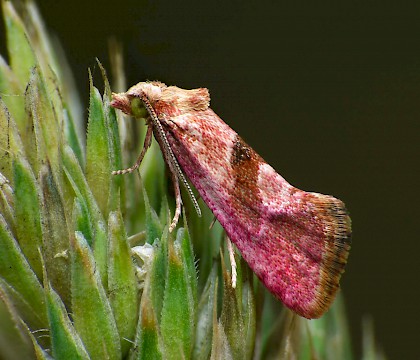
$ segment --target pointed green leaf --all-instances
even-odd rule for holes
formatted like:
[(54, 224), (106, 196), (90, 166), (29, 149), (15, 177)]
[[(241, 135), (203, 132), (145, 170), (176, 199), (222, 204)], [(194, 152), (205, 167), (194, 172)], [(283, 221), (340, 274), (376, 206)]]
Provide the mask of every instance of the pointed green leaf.
[(224, 359), (233, 360), (234, 358), (226, 335), (224, 331), (224, 327), (222, 323), (217, 320), (217, 299), (218, 279), (216, 278), (214, 299), (213, 302), (212, 327), (213, 331), (212, 336), (212, 344), (211, 355), (210, 359), (213, 360)]
[[(32, 328), (38, 329), (38, 327), (41, 321), (39, 314), (34, 313), (33, 304), (30, 303), (31, 299), (27, 299), (20, 293), (14, 289), (14, 287), (7, 282), (0, 276), (0, 285), (6, 293), (13, 303), (13, 305), (19, 314), (19, 317), (24, 320), (26, 324)], [(39, 341), (41, 341), (44, 346), (49, 346), (49, 338), (43, 338)], [(45, 321), (47, 321), (46, 312), (45, 313)], [(45, 322), (45, 326), (49, 323)]]
[[(99, 66), (101, 70), (105, 86), (103, 98), (103, 105), (106, 128), (108, 129), (109, 149), (110, 166), (112, 170), (122, 169), (122, 157), (118, 123), (115, 110), (110, 104), (112, 97), (112, 93), (108, 79), (104, 68), (101, 63), (97, 60)], [(120, 195), (123, 199), (125, 195), (125, 190), (123, 178), (122, 176), (112, 176), (111, 181), (108, 203), (108, 207), (110, 211), (120, 209), (120, 207), (123, 213), (125, 209), (124, 207), (125, 203), (120, 201)]]
[(41, 191), (32, 172), (31, 168), (25, 159), (18, 158), (13, 162), (14, 184), (14, 193), (15, 197), (14, 201), (15, 207), (16, 233), (21, 249), (29, 263), (39, 279), (42, 279), (42, 270), (38, 248), (42, 246), (42, 234), (40, 206), (42, 202), (42, 198)]
[(41, 95), (48, 101), (49, 106), (55, 115), (54, 119), (56, 123), (56, 127), (58, 131), (58, 138), (62, 144), (64, 137), (64, 112), (63, 95), (61, 91), (61, 85), (56, 72), (55, 73), (51, 66), (43, 66), (41, 63), (39, 67), (39, 72), (42, 83), (44, 89), (41, 88), (41, 91), (45, 89), (46, 93)]
[(150, 266), (150, 297), (153, 304), (154, 310), (159, 322), (161, 319), (161, 315), (163, 304), (165, 289), (168, 261), (168, 232), (167, 227), (164, 232), (160, 241), (156, 240), (154, 244), (155, 248), (154, 254), (152, 262)]
[(33, 328), (45, 328), (47, 324), (47, 319), (45, 310), (43, 290), (36, 276), (30, 267), (13, 236), (8, 228), (4, 218), (0, 215), (0, 278), (4, 279), (22, 298), (31, 310), (29, 314), (21, 313), (22, 318)]
[(108, 200), (110, 192), (111, 173), (112, 169), (111, 166), (109, 137), (101, 96), (99, 92), (93, 85), (91, 77), (90, 78), (90, 97), (89, 116), (87, 134), (86, 157), (86, 177), (101, 211), (104, 216), (108, 217)]
[(47, 349), (50, 347), (45, 346), (42, 341), (42, 335), (35, 337), (30, 330), (31, 329), (27, 329), (28, 336), (29, 336), (32, 342), (33, 348), (34, 348), (35, 356), (34, 358), (37, 360), (54, 360), (45, 349)]
[[(121, 188), (121, 202), (125, 204), (125, 209), (122, 205), (121, 210), (125, 216), (127, 230), (130, 233), (136, 233), (144, 230), (145, 225), (144, 214), (143, 182), (137, 172), (137, 173), (117, 176), (122, 179), (124, 184)], [(139, 132), (134, 119), (125, 118), (124, 120), (120, 111), (114, 115), (118, 115), (118, 126), (120, 130), (119, 135), (122, 149), (124, 150), (122, 156), (127, 157), (127, 159), (122, 162), (121, 168), (132, 166), (135, 162), (139, 154), (143, 144), (139, 141), (139, 137), (144, 139), (144, 134), (138, 134)], [(145, 165), (142, 163), (141, 168)], [(141, 128), (145, 128), (145, 126), (141, 126)], [(112, 170), (116, 170), (114, 167)]]
[(14, 233), (16, 233), (16, 224), (14, 214), (14, 195), (13, 190), (8, 179), (4, 177), (2, 173), (0, 173), (0, 214), (2, 214), (9, 226), (10, 230)]
[(0, 55), (0, 92), (2, 95), (0, 101), (5, 103), (10, 112), (17, 121), (17, 123), (22, 124), (26, 122), (27, 116), (25, 112), (25, 105), (23, 93), (24, 93), (24, 89), (20, 87), (19, 81), (16, 75), (10, 68), (6, 63), (4, 59)]
[[(159, 215), (158, 216), (161, 224), (170, 224), (172, 220), (171, 213), (171, 210), (169, 205), (168, 202), (167, 194), (163, 194), (162, 198)], [(173, 211), (172, 211), (173, 214), (175, 212)]]
[(86, 204), (83, 198), (75, 197), (74, 199), (74, 203), (72, 216), (73, 220), (73, 227), (72, 232), (78, 231), (82, 233), (84, 237), (90, 246), (92, 246), (93, 238), (93, 228), (92, 219), (90, 218), (88, 209)]
[(214, 216), (207, 206), (202, 200), (199, 200), (200, 208), (202, 212), (202, 217), (198, 217), (191, 201), (187, 199), (184, 203), (185, 211), (188, 216), (189, 232), (194, 244), (194, 249), (195, 253), (200, 260), (198, 263), (198, 272), (200, 275), (199, 281), (201, 286), (203, 286), (212, 269), (214, 258), (218, 257), (221, 242), (224, 237), (224, 231), (219, 222), (216, 221), (210, 229), (209, 229), (214, 220)]
[(36, 63), (36, 57), (28, 40), (25, 27), (16, 12), (11, 2), (7, 1), (2, 1), (7, 39), (8, 52), (12, 70), (16, 75), (19, 81), (21, 89), (24, 89), (29, 79), (31, 69)]
[(143, 190), (143, 185), (139, 175), (137, 174), (129, 174), (122, 177), (125, 183), (125, 197), (123, 200), (123, 202), (125, 198), (126, 207), (125, 221), (128, 233), (133, 234), (144, 231), (146, 225), (145, 218), (145, 212)]
[(249, 285), (249, 283), (245, 283), (243, 289), (243, 314), (244, 328), (245, 350), (245, 358), (252, 359), (254, 352), (255, 343), (256, 335), (256, 320), (255, 299), (254, 294), (252, 289)]
[[(61, 90), (63, 84), (59, 79), (60, 68), (57, 63), (57, 58), (55, 52), (57, 46), (53, 48), (49, 41), (47, 33), (41, 21), (39, 12), (35, 4), (32, 1), (27, 3), (27, 9), (23, 14), (26, 27), (30, 29), (29, 35), (32, 48), (36, 54), (39, 65), (40, 71), (44, 76), (45, 82), (45, 88), (47, 91), (48, 97), (55, 112), (58, 128), (62, 130), (63, 116), (63, 107), (62, 100), (64, 95)], [(61, 63), (60, 65), (65, 65)]]
[(181, 247), (182, 255), (185, 260), (185, 273), (187, 280), (189, 289), (190, 287), (193, 298), (194, 308), (197, 308), (198, 302), (198, 278), (196, 269), (195, 258), (191, 239), (187, 221), (186, 220), (185, 212), (184, 211), (183, 216), (185, 227), (179, 230), (177, 236), (177, 240), (179, 239)]
[[(166, 171), (166, 167), (159, 147), (157, 142), (153, 141), (151, 146), (148, 150), (143, 160), (140, 170), (141, 175), (144, 186), (147, 191), (152, 208), (158, 209), (161, 204), (162, 196), (167, 193), (168, 185), (168, 177)], [(143, 143), (140, 144), (138, 154), (140, 153)], [(170, 182), (169, 186), (173, 186)]]
[(74, 202), (73, 213), (73, 231), (78, 231), (82, 233), (88, 244), (93, 250), (94, 258), (101, 278), (102, 284), (106, 290), (108, 287), (108, 275), (107, 271), (108, 255), (108, 243), (106, 227), (103, 221), (101, 220), (94, 221), (89, 211), (88, 207), (84, 201), (85, 199), (81, 197), (76, 197)]
[(94, 197), (78, 161), (71, 147), (65, 145), (62, 159), (64, 167), (64, 171), (72, 189), (75, 194), (78, 198), (83, 200), (86, 204), (89, 214), (92, 223), (95, 224), (100, 221), (105, 222)]
[(1, 97), (0, 98), (0, 173), (8, 179), (12, 179), (12, 159), (13, 151), (10, 147), (11, 129), (11, 124), (12, 118), (10, 113), (6, 106)]
[(159, 218), (154, 210), (150, 205), (148, 195), (145, 188), (142, 183), (142, 187), (144, 198), (145, 213), (146, 231), (147, 242), (150, 244), (153, 244), (155, 240), (160, 238), (162, 233), (162, 226), (160, 222)]
[[(25, 18), (25, 23), (29, 24), (31, 43), (36, 53), (46, 78), (50, 80), (48, 83), (48, 87), (51, 92), (55, 92), (55, 95), (60, 94), (59, 98), (55, 97), (55, 100), (59, 100), (63, 99), (65, 106), (75, 119), (77, 130), (79, 136), (84, 135), (85, 125), (82, 119), (82, 105), (76, 88), (75, 81), (72, 75), (70, 67), (63, 51), (57, 41), (51, 41), (47, 30), (43, 22), (39, 11), (34, 1), (25, 2), (26, 7)], [(57, 109), (63, 107), (60, 103)], [(54, 100), (54, 107), (56, 103)]]
[[(111, 147), (111, 166), (113, 170), (117, 170), (123, 168), (122, 161), (121, 148), (119, 136), (117, 120), (114, 108), (110, 107), (109, 101), (104, 99), (105, 113), (106, 118), (108, 126), (110, 143)], [(119, 199), (125, 197), (125, 190), (124, 181), (122, 176), (112, 176), (111, 181), (111, 185), (108, 203), (109, 210), (115, 210), (122, 207), (121, 209), (125, 211), (125, 202), (123, 202)]]
[(224, 331), (224, 327), (221, 323), (217, 322), (213, 325), (212, 350), (210, 360), (216, 360), (220, 359), (231, 360), (236, 359), (232, 353), (228, 339)]
[(82, 149), (81, 140), (78, 135), (74, 122), (69, 109), (65, 108), (64, 111), (64, 132), (66, 140), (68, 144), (72, 149), (78, 160), (81, 168), (84, 168), (85, 162), (84, 157), (84, 153)]
[(8, 179), (12, 179), (13, 170), (12, 163), (14, 158), (25, 158), (23, 145), (14, 119), (7, 108), (1, 97), (0, 98), (0, 170)]
[(132, 345), (128, 340), (134, 340), (135, 331), (138, 317), (138, 296), (137, 283), (132, 262), (130, 249), (128, 245), (127, 235), (126, 235), (122, 216), (120, 212), (111, 212), (109, 217), (108, 224), (109, 243), (108, 248), (108, 286), (109, 298), (114, 314), (121, 341), (122, 354), (125, 356)]
[[(69, 146), (65, 146), (63, 156), (64, 170), (68, 181), (77, 198), (80, 205), (74, 208), (73, 219), (73, 227), (81, 226), (89, 237), (87, 239), (89, 245), (93, 247), (95, 259), (99, 268), (103, 286), (107, 287), (107, 273), (106, 269), (107, 263), (107, 233), (104, 220), (93, 195), (87, 183), (79, 163), (76, 158), (73, 151)], [(85, 210), (88, 213), (84, 214)]]
[[(241, 315), (241, 308), (238, 307), (238, 300), (236, 290), (232, 288), (231, 279), (231, 274), (227, 272), (223, 265), (222, 271), (224, 280), (224, 288), (222, 308), (220, 323), (224, 326), (224, 334), (227, 338), (234, 358), (238, 358), (245, 359), (245, 350), (244, 327)], [(223, 264), (223, 258), (221, 263)]]
[(54, 288), (60, 295), (64, 303), (70, 307), (70, 259), (69, 252), (70, 248), (69, 233), (66, 216), (64, 212), (64, 205), (58, 188), (53, 175), (52, 170), (49, 166), (44, 165), (40, 172), (40, 184), (43, 192), (42, 211), (42, 217), (43, 243), (42, 250), (46, 268), (49, 276), (49, 280)]
[(89, 355), (88, 355), (80, 338), (74, 328), (67, 314), (66, 308), (57, 293), (47, 283), (46, 290), (46, 300), (47, 310), (50, 328), (50, 335), (53, 358), (66, 360), (79, 359), (90, 359)]
[(73, 245), (71, 278), (72, 308), (74, 326), (81, 338), (91, 358), (99, 358), (120, 359), (121, 355), (120, 341), (112, 310), (105, 293), (90, 249), (86, 241), (80, 232), (76, 232)]
[(61, 136), (63, 131), (62, 126), (62, 116), (58, 117), (56, 110), (53, 106), (50, 94), (47, 89), (47, 85), (39, 67), (35, 67), (31, 73), (30, 80), (26, 92), (26, 105), (30, 112), (32, 119), (36, 140), (38, 159), (37, 158), (38, 167), (34, 167), (34, 171), (39, 170), (40, 164), (44, 163), (47, 157), (50, 164), (55, 180), (60, 188), (62, 180), (61, 163), (60, 158), (61, 154), (62, 140)]
[(0, 332), (0, 359), (16, 360), (33, 358), (35, 356), (31, 340), (28, 336), (27, 331), (22, 324), (17, 310), (14, 305), (13, 300), (8, 295), (1, 282), (0, 283), (0, 317), (1, 321)]
[[(184, 229), (180, 229), (177, 234), (177, 238), (175, 242), (168, 240), (168, 260), (164, 301), (162, 309), (161, 326), (162, 339), (164, 343), (165, 357), (169, 359), (190, 358), (194, 341), (195, 325), (195, 305), (190, 282), (190, 278), (191, 274), (186, 273), (188, 269), (182, 247), (183, 238), (185, 233)], [(194, 268), (194, 276), (196, 276)]]
[(213, 326), (213, 310), (217, 303), (216, 289), (217, 277), (218, 275), (216, 266), (213, 266), (213, 269), (202, 292), (197, 311), (198, 315), (197, 320), (197, 324), (195, 340), (192, 356), (193, 359), (202, 360), (208, 360), (211, 351), (212, 343), (210, 340), (212, 338)]
[(149, 280), (146, 280), (146, 285), (141, 300), (139, 320), (134, 350), (130, 357), (131, 360), (137, 359), (140, 360), (156, 360), (165, 359), (162, 355), (162, 345), (156, 313), (153, 304), (149, 295)]
[(222, 270), (224, 281), (224, 291), (221, 318), (221, 323), (223, 324), (225, 333), (228, 339), (232, 353), (235, 358), (251, 359), (253, 355), (256, 327), (255, 316), (255, 302), (252, 287), (252, 274), (249, 270), (245, 262), (241, 260), (238, 254), (234, 252), (237, 276), (236, 281), (236, 287), (233, 288), (232, 276), (232, 271), (227, 271), (224, 264), (224, 258), (222, 258)]
[(104, 289), (108, 291), (108, 274), (107, 270), (108, 264), (108, 237), (106, 225), (104, 222), (100, 221), (94, 225), (94, 229), (93, 250), (93, 254), (99, 274), (101, 278)]

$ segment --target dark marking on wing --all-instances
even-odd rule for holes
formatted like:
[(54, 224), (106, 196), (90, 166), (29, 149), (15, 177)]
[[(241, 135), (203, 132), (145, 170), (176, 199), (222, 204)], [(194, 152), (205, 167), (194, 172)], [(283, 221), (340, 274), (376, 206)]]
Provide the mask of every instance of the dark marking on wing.
[(234, 182), (232, 197), (233, 204), (238, 216), (243, 219), (243, 223), (249, 225), (249, 228), (259, 228), (261, 215), (259, 212), (261, 200), (259, 193), (258, 185), (259, 169), (260, 165), (263, 161), (261, 157), (237, 135), (233, 146), (230, 161), (233, 170)]

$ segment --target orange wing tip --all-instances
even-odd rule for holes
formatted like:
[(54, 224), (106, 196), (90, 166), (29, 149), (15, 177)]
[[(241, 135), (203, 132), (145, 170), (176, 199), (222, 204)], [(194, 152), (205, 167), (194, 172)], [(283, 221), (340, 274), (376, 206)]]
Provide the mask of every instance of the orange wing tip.
[(320, 279), (319, 284), (316, 290), (316, 296), (308, 310), (308, 314), (301, 315), (308, 318), (319, 318), (327, 311), (333, 302), (340, 287), (339, 284), (341, 276), (344, 272), (345, 267), (351, 246), (351, 220), (343, 202), (331, 196), (318, 194), (318, 200), (314, 202), (320, 208), (325, 226), (325, 232), (326, 238), (324, 246), (324, 253), (320, 270)]

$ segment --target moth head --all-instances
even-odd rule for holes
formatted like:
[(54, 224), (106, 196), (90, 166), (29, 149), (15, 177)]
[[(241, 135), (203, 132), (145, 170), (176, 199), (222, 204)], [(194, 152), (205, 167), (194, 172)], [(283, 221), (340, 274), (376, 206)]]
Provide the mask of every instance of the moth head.
[(111, 105), (128, 115), (132, 115), (138, 118), (144, 117), (148, 114), (144, 113), (145, 109), (140, 99), (146, 100), (153, 107), (159, 103), (159, 108), (164, 108), (168, 111), (173, 110), (173, 112), (184, 113), (192, 111), (201, 111), (206, 110), (209, 106), (210, 96), (207, 88), (200, 88), (188, 90), (182, 89), (175, 86), (169, 86), (157, 81), (151, 82), (141, 82), (131, 88), (125, 93), (113, 94), (113, 98)]
[[(111, 106), (124, 112), (125, 114), (140, 117), (145, 109), (140, 100), (139, 99), (145, 96), (152, 103), (160, 99), (162, 95), (162, 91), (168, 87), (163, 83), (156, 81), (151, 82), (141, 82), (137, 84), (130, 88), (127, 92), (123, 93), (113, 93), (112, 96)], [(140, 110), (140, 114), (138, 113)]]
[(112, 93), (112, 100), (110, 104), (113, 107), (122, 111), (127, 115), (131, 115), (132, 111), (131, 110), (131, 101), (129, 97), (128, 97), (126, 93)]

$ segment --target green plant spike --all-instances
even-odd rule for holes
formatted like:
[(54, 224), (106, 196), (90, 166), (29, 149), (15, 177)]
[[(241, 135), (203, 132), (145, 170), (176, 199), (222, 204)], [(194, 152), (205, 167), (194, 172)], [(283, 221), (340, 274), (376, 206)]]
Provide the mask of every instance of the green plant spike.
[(83, 342), (91, 358), (99, 358), (121, 359), (121, 354), (120, 341), (117, 328), (110, 303), (103, 288), (99, 274), (98, 274), (91, 250), (81, 233), (76, 233), (72, 245), (71, 251), (72, 265), (71, 275), (72, 311), (75, 328)]
[(114, 211), (109, 214), (108, 227), (108, 289), (109, 299), (114, 315), (121, 341), (121, 346), (123, 358), (127, 355), (134, 340), (135, 332), (138, 316), (138, 299), (139, 295), (137, 286), (137, 282), (132, 262), (130, 249), (128, 245), (128, 241), (124, 226), (122, 215), (119, 211)]

